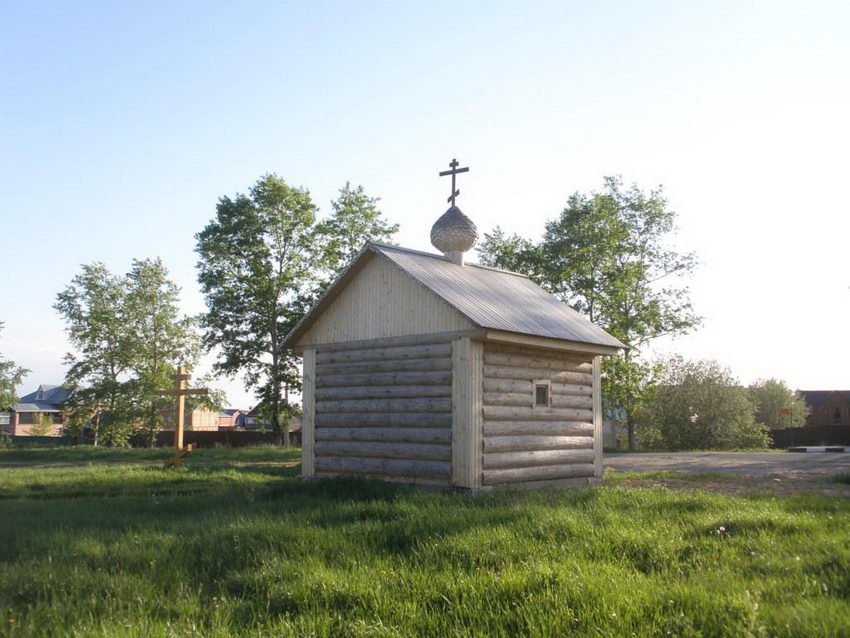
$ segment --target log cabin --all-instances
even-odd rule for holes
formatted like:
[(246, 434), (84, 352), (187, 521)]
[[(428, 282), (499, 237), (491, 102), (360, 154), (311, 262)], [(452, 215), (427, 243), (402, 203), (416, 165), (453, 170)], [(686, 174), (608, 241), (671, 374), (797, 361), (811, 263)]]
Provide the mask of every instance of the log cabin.
[(303, 355), (302, 477), (311, 478), (350, 475), (483, 492), (496, 487), (588, 485), (599, 481), (602, 473), (602, 414), (600, 388), (601, 359), (624, 345), (522, 275), (465, 262), (463, 254), (478, 240), (475, 225), (454, 204), (433, 226), (430, 239), (441, 255), (369, 242), (287, 336), (285, 344)]

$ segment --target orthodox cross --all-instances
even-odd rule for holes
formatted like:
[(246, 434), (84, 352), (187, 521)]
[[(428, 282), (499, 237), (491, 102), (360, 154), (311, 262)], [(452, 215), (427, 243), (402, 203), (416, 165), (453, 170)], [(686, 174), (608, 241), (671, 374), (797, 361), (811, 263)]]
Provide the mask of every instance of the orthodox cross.
[(166, 467), (178, 467), (182, 458), (192, 451), (192, 445), (183, 446), (185, 403), (185, 395), (206, 395), (209, 391), (205, 389), (192, 389), (186, 387), (186, 381), (192, 378), (186, 371), (185, 367), (181, 365), (174, 376), (176, 388), (167, 390), (161, 390), (156, 393), (160, 395), (177, 397), (175, 415), (175, 431), (174, 439), (175, 445), (175, 455), (165, 463)]
[(447, 201), (453, 206), (455, 205), (455, 198), (460, 193), (459, 189), (456, 189), (456, 175), (460, 173), (469, 172), (469, 167), (457, 168), (459, 164), (457, 160), (453, 159), (450, 163), (450, 170), (440, 172), (438, 176), (444, 176), (451, 175), (452, 179), (452, 193)]

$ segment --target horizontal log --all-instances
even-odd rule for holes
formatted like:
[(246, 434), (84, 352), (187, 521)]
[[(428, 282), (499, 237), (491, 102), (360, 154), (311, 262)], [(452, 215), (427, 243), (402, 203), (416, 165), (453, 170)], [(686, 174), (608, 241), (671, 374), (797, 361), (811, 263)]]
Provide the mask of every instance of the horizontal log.
[(451, 427), (452, 418), (450, 413), (397, 413), (388, 412), (384, 413), (330, 413), (316, 414), (315, 421), (318, 433), (318, 427), (396, 427), (401, 428), (408, 427), (423, 428), (427, 427), (444, 428)]
[(390, 427), (378, 428), (357, 427), (353, 428), (333, 428), (321, 427), (315, 430), (315, 440), (338, 441), (372, 441), (395, 442), (424, 443), (451, 443), (451, 428), (415, 428), (411, 427), (401, 428)]
[(444, 461), (424, 461), (347, 457), (328, 457), (320, 456), (315, 459), (315, 470), (320, 471), (361, 474), (376, 476), (422, 478), (450, 479), (451, 463)]
[(555, 370), (592, 373), (592, 363), (568, 357), (536, 356), (526, 354), (516, 354), (485, 348), (484, 357), (484, 363), (490, 365), (497, 365), (513, 367), (525, 367)]
[(483, 461), (483, 469), (499, 469), (518, 468), (585, 463), (592, 464), (596, 453), (592, 449), (550, 450), (499, 452), (484, 454)]
[(515, 420), (517, 421), (485, 421), (483, 429), (485, 437), (530, 435), (551, 436), (593, 436), (594, 432), (593, 422), (567, 421), (554, 422), (526, 421)]
[(484, 392), (482, 399), (484, 405), (507, 406), (532, 406), (535, 398), (531, 392), (525, 393), (500, 393)]
[(484, 450), (485, 454), (493, 452), (508, 452), (542, 450), (557, 450), (593, 448), (594, 441), (592, 436), (569, 436), (515, 435), (513, 436), (485, 436), (484, 441)]
[(518, 407), (510, 406), (497, 406), (483, 405), (484, 420), (536, 421), (588, 421), (593, 419), (593, 413), (591, 409), (547, 408)]
[(513, 367), (506, 366), (484, 365), (484, 378), (505, 379), (536, 380), (550, 379), (552, 382), (569, 383), (575, 383), (583, 385), (592, 385), (592, 373), (560, 371), (537, 368)]
[(505, 469), (497, 469), (483, 470), (483, 485), (494, 485), (528, 481), (547, 480), (566, 478), (591, 477), (594, 473), (594, 467), (592, 462), (572, 465), (560, 465)]
[[(533, 405), (534, 396), (530, 393), (526, 394), (522, 393), (485, 393), (483, 395), (483, 401), (484, 405), (498, 406), (513, 406), (520, 407)], [(565, 395), (557, 395), (552, 394), (551, 403), (553, 408), (571, 408), (592, 409), (593, 403), (591, 397)]]
[(421, 334), (351, 341), (337, 342), (312, 346), (319, 352), (328, 352), (346, 350), (413, 345), (421, 345), (431, 343), (448, 343), (462, 336), (469, 336), (477, 338), (482, 338), (484, 334), (484, 329), (472, 329), (468, 330), (449, 331), (425, 334)]
[(316, 413), (339, 412), (352, 413), (373, 412), (377, 413), (392, 412), (451, 412), (451, 398), (411, 398), (409, 399), (383, 399), (341, 400), (317, 400), (315, 406)]
[[(452, 486), (452, 481), (448, 478), (420, 477), (412, 477), (390, 476), (358, 472), (357, 474), (358, 478), (379, 480), (383, 482), (399, 483), (411, 485), (434, 486), (439, 486), (448, 487)], [(342, 471), (315, 471), (314, 476), (317, 478), (329, 478), (350, 476), (353, 473)]]
[(345, 350), (326, 352), (317, 352), (317, 363), (332, 363), (387, 360), (398, 360), (442, 357), (451, 356), (451, 343), (432, 344), (409, 346), (400, 346), (384, 348), (372, 348)]
[(352, 362), (317, 364), (316, 369), (317, 379), (324, 375), (347, 374), (366, 374), (388, 372), (433, 371), (451, 371), (451, 357), (440, 357), (438, 358), (426, 358), (420, 359)]
[[(483, 384), (483, 389), (485, 393), (522, 393), (531, 394), (533, 387), (533, 380), (485, 378)], [(592, 386), (586, 385), (558, 383), (552, 383), (550, 387), (553, 396), (557, 395), (574, 396), (592, 396)]]
[(368, 458), (391, 459), (430, 460), (451, 461), (451, 446), (446, 444), (414, 443), (378, 442), (366, 441), (317, 441), (314, 448), (316, 456), (346, 456)]
[(451, 386), (420, 385), (395, 385), (391, 386), (334, 387), (328, 388), (316, 388), (315, 393), (316, 400), (374, 398), (404, 398), (427, 397), (451, 397)]
[(373, 386), (412, 385), (451, 385), (451, 371), (438, 371), (436, 372), (394, 372), (363, 374), (322, 375), (316, 381), (317, 387)]

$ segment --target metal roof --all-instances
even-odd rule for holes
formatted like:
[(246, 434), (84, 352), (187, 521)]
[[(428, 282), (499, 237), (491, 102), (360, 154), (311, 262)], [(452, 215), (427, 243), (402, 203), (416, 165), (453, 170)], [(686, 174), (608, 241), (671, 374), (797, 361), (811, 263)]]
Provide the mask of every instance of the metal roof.
[(816, 408), (823, 404), (826, 400), (834, 394), (842, 396), (845, 400), (850, 401), (850, 391), (844, 390), (824, 390), (820, 391), (804, 390), (800, 390), (799, 392), (803, 397), (807, 405), (811, 408)]
[(622, 343), (544, 290), (523, 275), (470, 263), (460, 266), (442, 256), (383, 244), (369, 243), (343, 274), (333, 284), (287, 336), (286, 345), (291, 346), (306, 330), (320, 311), (324, 309), (353, 275), (360, 270), (367, 259), (379, 255), (389, 260), (477, 325), (482, 328), (619, 348), (626, 347)]
[(17, 412), (57, 412), (62, 411), (62, 406), (69, 396), (68, 390), (61, 386), (55, 385), (40, 385), (36, 391), (20, 397), (19, 403), (13, 405), (11, 409)]
[(16, 412), (60, 412), (63, 411), (53, 404), (41, 403), (17, 403), (12, 405), (10, 409)]

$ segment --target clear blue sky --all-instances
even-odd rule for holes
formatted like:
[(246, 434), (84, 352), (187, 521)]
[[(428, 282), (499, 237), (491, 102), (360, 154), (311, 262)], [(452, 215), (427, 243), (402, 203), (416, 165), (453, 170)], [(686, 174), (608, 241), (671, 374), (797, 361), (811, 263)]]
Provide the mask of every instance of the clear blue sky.
[[(82, 263), (100, 260), (122, 273), (133, 257), (161, 256), (182, 288), (187, 313), (204, 308), (195, 281), (193, 236), (212, 216), (217, 197), (245, 190), (265, 171), (309, 188), (323, 211), (345, 180), (363, 184), (401, 228), (400, 244), (429, 250), (428, 229), (444, 209), (448, 186), (435, 176), (454, 155), (470, 167), (458, 204), (486, 231), (497, 225), (532, 237), (559, 211), (569, 192), (598, 188), (605, 174), (619, 174), (648, 188), (663, 182), (680, 220), (679, 246), (698, 252), (703, 264), (691, 283), (697, 308), (708, 320), (700, 333), (658, 347), (725, 362), (746, 382), (762, 376), (781, 376), (798, 388), (850, 387), (846, 327), (850, 310), (850, 218), (846, 196), (850, 139), (850, 4), (843, 2), (444, 2), (415, 3), (6, 2), (0, 5), (0, 320), (6, 322), (0, 352), (34, 371), (21, 389), (62, 380), (63, 328), (51, 305)], [(253, 404), (238, 383), (224, 384), (234, 405)]]

